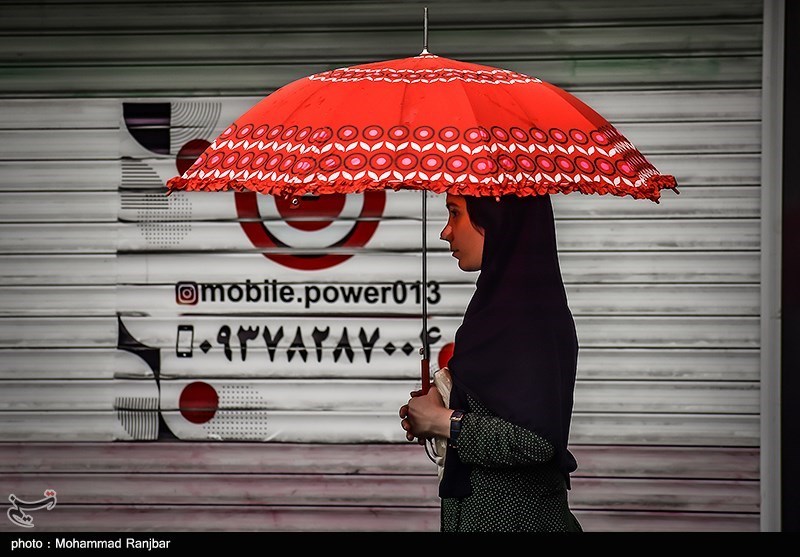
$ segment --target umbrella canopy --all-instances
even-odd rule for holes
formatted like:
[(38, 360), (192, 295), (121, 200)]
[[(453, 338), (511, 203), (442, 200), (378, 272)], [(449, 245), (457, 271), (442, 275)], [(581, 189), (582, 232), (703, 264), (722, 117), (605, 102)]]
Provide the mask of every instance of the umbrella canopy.
[[(609, 122), (573, 95), (539, 79), (516, 72), (444, 58), (428, 53), (426, 48), (418, 56), (349, 67), (315, 74), (293, 82), (271, 93), (229, 126), (183, 174), (167, 181), (168, 190), (256, 192), (289, 198), (296, 204), (301, 196), (368, 192), (372, 190), (415, 189), (474, 196), (535, 195), (575, 192), (626, 196), (658, 202), (662, 188), (671, 188), (678, 194), (674, 177), (662, 174)], [(427, 328), (427, 299), (422, 296), (422, 392), (427, 392), (430, 382)], [(426, 195), (422, 195), (422, 284), (426, 284)]]
[(449, 59), (424, 52), (418, 56), (355, 66), (315, 74), (293, 82), (268, 95), (228, 127), (183, 175), (168, 180), (168, 190), (218, 191), (223, 190), (252, 191), (286, 197), (407, 188), (478, 196), (527, 195), (579, 192), (626, 196), (658, 202), (662, 188), (677, 190), (674, 176), (663, 175), (608, 121), (570, 93), (539, 79), (511, 71)]

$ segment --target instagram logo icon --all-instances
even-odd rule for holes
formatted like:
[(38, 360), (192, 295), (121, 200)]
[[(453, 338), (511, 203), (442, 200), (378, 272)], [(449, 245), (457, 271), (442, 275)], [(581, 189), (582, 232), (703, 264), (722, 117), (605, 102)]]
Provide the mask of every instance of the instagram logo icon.
[(175, 287), (175, 295), (176, 303), (180, 305), (196, 305), (198, 302), (199, 290), (196, 282), (178, 282)]

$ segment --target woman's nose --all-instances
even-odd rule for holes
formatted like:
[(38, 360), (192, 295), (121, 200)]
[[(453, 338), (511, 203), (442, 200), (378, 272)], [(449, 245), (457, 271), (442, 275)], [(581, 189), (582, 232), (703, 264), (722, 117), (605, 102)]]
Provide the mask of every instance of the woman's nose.
[(444, 241), (449, 241), (448, 237), (450, 233), (450, 229), (449, 225), (446, 225), (442, 230), (440, 233), (440, 239)]

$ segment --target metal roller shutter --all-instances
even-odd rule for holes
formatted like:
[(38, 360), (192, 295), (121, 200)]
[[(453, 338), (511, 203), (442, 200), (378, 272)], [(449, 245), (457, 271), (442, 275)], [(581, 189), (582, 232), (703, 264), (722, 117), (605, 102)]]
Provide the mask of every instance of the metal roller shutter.
[[(48, 486), (59, 491), (58, 507), (35, 515), (36, 529), (249, 530), (436, 530), (439, 522), (435, 470), (418, 445), (406, 446), (396, 415), (418, 377), (420, 243), (417, 194), (389, 194), (374, 236), (341, 264), (310, 269), (293, 253), (259, 248), (244, 232), (235, 194), (162, 193), (178, 162), (270, 91), (310, 73), (373, 60), (412, 56), (421, 50), (422, 4), (415, 2), (190, 2), (174, 1), (4, 3), (0, 28), (0, 495), (34, 499)], [(553, 198), (564, 278), (581, 345), (572, 442), (579, 464), (569, 498), (586, 531), (759, 530), (760, 377), (762, 1), (752, 0), (700, 1), (430, 1), (429, 49), (438, 55), (522, 71), (567, 89), (609, 118), (662, 170), (677, 177), (682, 195), (664, 195), (659, 207), (636, 200), (575, 195)], [(440, 199), (429, 203), (429, 270), (434, 357), (452, 339), (476, 278), (458, 271), (437, 239), (445, 217)], [(358, 203), (321, 215), (315, 235), (287, 226), (273, 200), (258, 200), (263, 226), (296, 248), (330, 245), (358, 221)]]

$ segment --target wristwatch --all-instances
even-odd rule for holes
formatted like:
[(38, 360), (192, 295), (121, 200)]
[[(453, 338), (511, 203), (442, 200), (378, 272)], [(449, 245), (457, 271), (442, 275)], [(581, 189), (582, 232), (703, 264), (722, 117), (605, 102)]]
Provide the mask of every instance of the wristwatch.
[(448, 447), (457, 448), (457, 443), (458, 437), (461, 431), (464, 412), (460, 410), (454, 410), (450, 417), (450, 435), (448, 441)]

